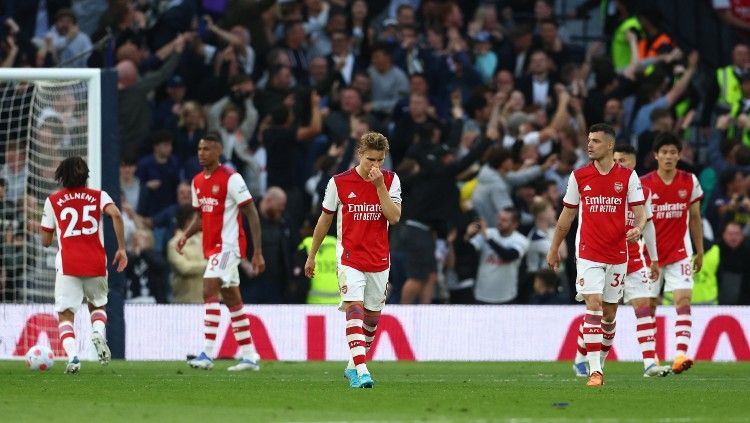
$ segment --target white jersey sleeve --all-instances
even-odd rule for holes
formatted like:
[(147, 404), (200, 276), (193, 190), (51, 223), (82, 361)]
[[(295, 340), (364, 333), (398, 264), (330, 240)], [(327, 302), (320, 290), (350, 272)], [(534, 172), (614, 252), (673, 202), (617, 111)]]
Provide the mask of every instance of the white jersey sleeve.
[(563, 198), (563, 202), (565, 206), (570, 207), (577, 207), (580, 202), (580, 193), (578, 188), (578, 184), (575, 176), (575, 172), (571, 172), (567, 186), (566, 192)]
[(194, 181), (191, 181), (191, 200), (192, 206), (195, 210), (196, 209), (200, 207), (200, 204), (198, 199), (195, 185)]
[(47, 230), (51, 231), (56, 229), (56, 221), (53, 208), (48, 197), (45, 201), (41, 222), (41, 227)]
[(104, 191), (101, 191), (100, 202), (100, 210), (103, 212), (108, 205), (113, 204), (114, 206), (114, 203), (112, 199), (108, 193)]
[(521, 234), (515, 231), (510, 238), (510, 244), (511, 248), (515, 249), (519, 253), (519, 257), (523, 257), (529, 249), (529, 240)]
[(644, 208), (645, 216), (646, 220), (654, 218), (653, 217), (652, 203), (651, 196), (651, 192), (649, 189), (645, 194), (645, 201)]
[(629, 204), (638, 205), (642, 205), (645, 201), (641, 184), (640, 180), (634, 170), (630, 175), (628, 186), (627, 200)]
[(338, 196), (338, 192), (335, 181), (335, 178), (331, 178), (328, 183), (326, 187), (325, 194), (323, 199), (322, 206), (323, 211), (330, 214), (335, 212), (338, 208), (341, 202)]
[(228, 196), (234, 200), (238, 205), (242, 205), (247, 203), (253, 200), (251, 195), (242, 177), (237, 173), (233, 173), (229, 178), (227, 184), (227, 192)]
[(397, 174), (394, 173), (394, 175), (389, 192), (390, 197), (394, 203), (399, 204), (402, 202), (401, 197), (401, 187), (400, 180)]
[(704, 194), (700, 184), (697, 178), (694, 174), (691, 174), (693, 188), (692, 189), (692, 193), (690, 201), (690, 204), (695, 203), (693, 202), (699, 201), (703, 198)]

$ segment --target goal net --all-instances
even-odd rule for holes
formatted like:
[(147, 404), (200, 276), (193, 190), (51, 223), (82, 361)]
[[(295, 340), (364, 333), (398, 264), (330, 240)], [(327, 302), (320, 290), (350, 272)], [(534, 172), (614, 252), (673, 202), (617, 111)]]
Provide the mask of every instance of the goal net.
[(4, 187), (0, 187), (0, 302), (27, 303), (50, 303), (54, 301), (55, 258), (57, 251), (57, 242), (47, 249), (40, 244), (39, 226), (45, 198), (59, 188), (54, 178), (55, 169), (63, 159), (76, 155), (84, 156), (91, 170), (89, 187), (101, 188), (101, 149), (100, 88), (100, 74), (98, 69), (0, 69), (0, 179)]

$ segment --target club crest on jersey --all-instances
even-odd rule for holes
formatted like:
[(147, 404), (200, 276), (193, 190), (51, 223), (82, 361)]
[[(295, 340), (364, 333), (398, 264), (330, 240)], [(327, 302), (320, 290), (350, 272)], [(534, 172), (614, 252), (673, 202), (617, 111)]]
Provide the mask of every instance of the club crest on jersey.
[(220, 189), (219, 185), (213, 185), (212, 188), (212, 193), (215, 194), (219, 193)]
[(678, 195), (681, 199), (685, 199), (687, 196), (687, 190), (685, 189), (682, 189), (678, 190)]
[(580, 278), (578, 282), (579, 285), (582, 286), (584, 285), (584, 278)]
[(344, 286), (341, 286), (340, 290), (342, 294), (346, 294), (348, 290), (348, 289), (347, 285), (342, 285)]
[(614, 190), (618, 193), (620, 193), (623, 189), (624, 188), (623, 183), (618, 181), (619, 182), (614, 182)]

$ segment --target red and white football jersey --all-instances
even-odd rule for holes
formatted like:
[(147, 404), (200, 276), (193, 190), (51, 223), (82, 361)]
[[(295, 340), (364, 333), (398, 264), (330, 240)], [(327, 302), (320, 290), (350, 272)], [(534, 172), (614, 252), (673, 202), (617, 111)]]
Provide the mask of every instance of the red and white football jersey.
[(607, 174), (601, 174), (593, 163), (576, 170), (571, 174), (563, 202), (564, 206), (572, 208), (578, 207), (578, 225), (576, 237), (576, 251), (577, 257), (604, 264), (621, 264), (627, 262), (628, 250), (626, 239), (626, 214), (627, 206), (641, 205), (645, 203), (640, 182), (635, 172), (616, 163)]
[(678, 169), (671, 184), (666, 185), (656, 171), (651, 172), (641, 178), (642, 185), (651, 189), (653, 219), (656, 231), (657, 252), (660, 267), (692, 256), (692, 249), (688, 227), (689, 211), (690, 206), (703, 198), (703, 192), (695, 175)]
[(59, 247), (56, 259), (56, 271), (64, 275), (86, 277), (106, 276), (107, 272), (107, 259), (103, 244), (103, 232), (101, 228), (101, 222), (102, 214), (106, 207), (114, 204), (111, 197), (103, 191), (82, 187), (74, 189), (63, 189), (51, 195), (46, 199), (41, 223), (41, 229), (49, 232), (56, 231)]
[[(383, 214), (375, 185), (371, 182), (363, 179), (354, 168), (336, 175), (329, 180), (322, 204), (323, 211), (330, 214), (337, 211), (337, 255), (339, 263), (364, 272), (379, 272), (388, 269), (390, 265), (388, 222)], [(397, 204), (401, 204), (401, 189), (399, 177), (392, 171), (382, 170), (386, 187), (392, 200)]]
[[(644, 244), (641, 239), (637, 242), (627, 243), (628, 249), (628, 261), (627, 272), (628, 274), (642, 269), (644, 265), (644, 257), (643, 252)], [(644, 186), (642, 187), (645, 200), (644, 208), (645, 216), (647, 221), (652, 219), (651, 202), (651, 195), (650, 190)], [(630, 205), (627, 206), (626, 228), (626, 232), (635, 227), (635, 216)]]
[(202, 220), (203, 246), (204, 257), (207, 258), (215, 254), (228, 251), (233, 252), (240, 257), (245, 257), (247, 248), (245, 235), (239, 211), (239, 207), (253, 200), (243, 179), (238, 173), (222, 165), (217, 168), (212, 174), (208, 176), (201, 172), (192, 179), (192, 206), (201, 213)]

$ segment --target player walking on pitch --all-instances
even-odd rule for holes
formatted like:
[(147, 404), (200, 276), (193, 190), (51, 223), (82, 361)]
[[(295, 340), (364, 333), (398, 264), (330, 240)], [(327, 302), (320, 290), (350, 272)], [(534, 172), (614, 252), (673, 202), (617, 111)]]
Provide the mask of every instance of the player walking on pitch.
[[(660, 377), (667, 376), (671, 370), (669, 366), (660, 366), (655, 355), (655, 321), (651, 315), (651, 307), (656, 301), (659, 295), (659, 287), (658, 280), (659, 276), (658, 257), (656, 250), (655, 230), (652, 219), (650, 192), (647, 188), (643, 187), (644, 197), (646, 201), (644, 207), (646, 222), (643, 232), (643, 242), (628, 243), (628, 262), (624, 290), (624, 303), (629, 303), (633, 306), (637, 320), (636, 336), (642, 351), (644, 367), (644, 377)], [(614, 146), (614, 160), (623, 167), (634, 170), (636, 163), (636, 153), (634, 148), (628, 144)], [(574, 365), (576, 376), (584, 377), (588, 375), (586, 359), (586, 352), (582, 334), (583, 324), (579, 327), (578, 348)], [(626, 228), (631, 229), (634, 224), (634, 214), (628, 206)], [(651, 258), (650, 269), (646, 266), (642, 251), (644, 244)]]
[[(587, 151), (592, 163), (575, 171), (571, 174), (563, 201), (564, 207), (558, 220), (547, 258), (548, 265), (556, 271), (561, 260), (558, 252), (560, 244), (569, 230), (578, 208), (579, 223), (576, 237), (577, 299), (586, 303), (583, 333), (589, 370), (588, 386), (603, 386), (603, 365), (607, 351), (614, 340), (617, 304), (622, 296), (624, 279), (627, 267), (627, 242), (639, 241), (645, 223), (644, 198), (640, 183), (636, 173), (615, 163), (613, 156), (615, 133), (612, 127), (606, 124), (594, 124), (589, 130)], [(626, 231), (626, 212), (629, 205), (634, 213), (634, 227)]]
[(107, 259), (103, 244), (103, 234), (101, 222), (102, 214), (107, 214), (112, 219), (118, 246), (113, 262), (118, 272), (122, 272), (127, 265), (122, 217), (119, 210), (106, 192), (85, 187), (90, 171), (82, 157), (71, 157), (62, 161), (55, 172), (55, 179), (64, 187), (46, 199), (40, 228), (42, 243), (46, 248), (53, 243), (53, 233), (57, 235), (59, 249), (56, 257), (55, 308), (59, 317), (59, 338), (69, 359), (64, 373), (77, 373), (80, 369), (80, 361), (78, 357), (73, 324), (75, 313), (85, 298), (88, 305), (92, 326), (92, 340), (101, 364), (106, 365), (111, 361), (111, 354), (106, 341), (105, 328), (107, 317), (105, 309), (108, 291), (107, 278)]
[(228, 371), (259, 370), (259, 357), (252, 342), (248, 317), (245, 313), (239, 286), (238, 265), (242, 257), (246, 256), (246, 240), (239, 210), (248, 218), (254, 250), (251, 263), (259, 273), (265, 271), (265, 263), (262, 255), (260, 222), (256, 207), (245, 183), (240, 175), (218, 162), (222, 152), (221, 138), (215, 134), (207, 134), (198, 143), (198, 162), (205, 169), (192, 179), (192, 205), (198, 212), (176, 245), (176, 251), (180, 254), (188, 238), (199, 231), (203, 230), (203, 250), (208, 262), (204, 275), (204, 305), (205, 309), (204, 332), (204, 349), (199, 356), (189, 361), (189, 365), (194, 368), (210, 369), (214, 366), (212, 358), (220, 320), (219, 291), (230, 312), (232, 330), (239, 346), (241, 359), (238, 364), (228, 367)]
[(354, 168), (334, 176), (328, 183), (322, 205), (322, 212), (314, 230), (313, 240), (304, 269), (306, 277), (313, 278), (315, 271), (315, 256), (333, 220), (333, 213), (337, 212), (337, 271), (341, 297), (340, 310), (346, 312), (346, 334), (351, 356), (344, 374), (352, 388), (372, 388), (374, 383), (366, 364), (366, 355), (375, 336), (379, 318), (385, 302), (390, 263), (388, 225), (398, 223), (401, 213), (401, 188), (398, 176), (392, 171), (380, 170), (389, 146), (387, 138), (379, 133), (371, 132), (362, 136), (357, 149), (359, 164)]
[[(688, 344), (690, 340), (692, 323), (690, 307), (694, 280), (691, 274), (700, 270), (702, 266), (704, 250), (703, 245), (702, 222), (700, 214), (700, 202), (703, 197), (703, 192), (695, 175), (676, 168), (682, 146), (681, 141), (673, 133), (659, 133), (654, 142), (654, 149), (657, 162), (657, 170), (644, 175), (641, 179), (643, 186), (651, 189), (652, 197), (653, 219), (656, 232), (656, 244), (661, 272), (659, 288), (663, 282), (665, 292), (672, 292), (677, 316), (675, 327), (676, 347), (676, 355), (672, 365), (672, 372), (678, 374), (690, 368), (694, 361), (687, 356)], [(690, 259), (693, 255), (690, 236), (696, 249), (692, 264)], [(652, 309), (652, 317), (655, 313), (655, 303)]]

